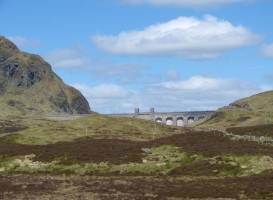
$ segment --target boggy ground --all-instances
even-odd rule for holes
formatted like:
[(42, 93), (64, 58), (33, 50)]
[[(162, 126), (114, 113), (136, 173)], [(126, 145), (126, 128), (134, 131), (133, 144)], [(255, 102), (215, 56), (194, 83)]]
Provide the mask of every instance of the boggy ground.
[(242, 199), (269, 200), (273, 199), (273, 172), (267, 172), (262, 174), (249, 177), (217, 179), (206, 179), (200, 178), (196, 179), (178, 178), (135, 177), (104, 177), (82, 176), (62, 176), (26, 175), (0, 176), (0, 198), (7, 200), (16, 199), (38, 199), (42, 200), (49, 199), (55, 199), (62, 200), (66, 199), (97, 200), (155, 200), (192, 199), (229, 200)]
[(236, 176), (240, 171), (240, 166), (234, 166), (227, 163), (215, 163), (213, 164), (207, 160), (202, 160), (200, 161), (196, 161), (192, 163), (187, 165), (183, 165), (172, 170), (169, 174), (169, 175), (177, 177), (180, 176), (208, 176), (206, 177), (212, 176), (212, 177), (222, 172), (229, 172), (231, 176), (232, 175)]
[(14, 143), (4, 139), (0, 140), (0, 155), (3, 157), (10, 157), (36, 154), (35, 161), (49, 162), (56, 160), (60, 160), (65, 164), (85, 163), (90, 162), (95, 163), (106, 162), (114, 164), (120, 164), (132, 162), (142, 162), (143, 156), (143, 149), (147, 148), (158, 147), (164, 145), (173, 145), (181, 148), (186, 153), (190, 155), (198, 154), (203, 156), (210, 157), (225, 155), (233, 155), (237, 156), (250, 155), (265, 155), (273, 157), (273, 148), (269, 146), (260, 145), (254, 142), (236, 141), (230, 139), (230, 138), (209, 134), (205, 132), (190, 132), (171, 136), (157, 139), (152, 141), (136, 142), (127, 140), (107, 139), (101, 139), (83, 138), (70, 142), (62, 142), (46, 145), (27, 145)]

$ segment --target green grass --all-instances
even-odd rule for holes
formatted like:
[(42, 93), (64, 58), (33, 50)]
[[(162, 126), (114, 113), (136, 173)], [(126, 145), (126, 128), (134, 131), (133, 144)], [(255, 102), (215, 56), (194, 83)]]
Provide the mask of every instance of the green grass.
[(224, 177), (245, 176), (250, 176), (255, 174), (259, 174), (265, 171), (269, 170), (273, 170), (273, 158), (269, 156), (221, 156), (223, 157), (214, 158), (210, 158), (209, 160), (211, 164), (223, 164), (228, 165), (233, 167), (228, 168), (224, 168), (217, 174), (220, 176)]
[(243, 156), (241, 157), (234, 157), (233, 160), (238, 163), (242, 167), (240, 168), (244, 169), (242, 175), (244, 176), (248, 176), (254, 174), (258, 174), (264, 171), (269, 170), (273, 170), (273, 158), (268, 156)]
[(229, 177), (248, 176), (261, 173), (267, 170), (273, 170), (273, 158), (266, 156), (224, 156), (212, 158), (207, 158), (200, 155), (189, 155), (184, 153), (182, 149), (172, 145), (163, 145), (155, 148), (143, 149), (144, 156), (141, 163), (111, 164), (106, 162), (96, 163), (87, 163), (67, 165), (62, 164), (61, 161), (56, 160), (46, 163), (34, 161), (35, 155), (31, 155), (7, 158), (0, 158), (0, 173), (23, 173), (34, 174), (38, 173), (61, 174), (65, 174), (98, 175), (107, 175), (111, 174), (120, 175), (145, 175), (150, 176), (167, 175), (176, 168), (181, 166), (190, 165), (195, 162), (208, 160), (211, 165), (219, 164), (223, 164), (223, 166), (234, 166), (232, 167), (224, 167), (215, 173), (215, 177)]
[(149, 140), (161, 137), (170, 135), (175, 134), (183, 130), (173, 127), (169, 127), (164, 125), (156, 124), (148, 121), (132, 119), (128, 118), (108, 117), (96, 114), (91, 114), (88, 116), (77, 120), (71, 121), (59, 121), (41, 120), (25, 119), (19, 123), (21, 123), (29, 127), (29, 128), (15, 133), (5, 138), (13, 141), (17, 143), (28, 144), (46, 145), (47, 144), (67, 141), (71, 141), (79, 138), (84, 137), (115, 139), (127, 139), (137, 141), (142, 141)]
[(132, 163), (117, 165), (106, 163), (88, 163), (82, 164), (64, 165), (57, 161), (53, 161), (49, 163), (36, 162), (32, 161), (35, 155), (31, 155), (18, 157), (14, 158), (4, 158), (0, 159), (0, 172), (5, 173), (64, 173), (87, 174), (117, 174), (124, 175), (133, 174), (156, 175), (166, 175), (172, 170), (180, 165), (192, 163), (194, 161), (203, 159), (203, 157), (198, 155), (190, 156), (182, 152), (180, 148), (174, 146), (168, 145), (164, 145), (156, 148), (147, 149), (143, 150), (144, 157), (142, 163)]
[(218, 164), (223, 164), (223, 166), (234, 166), (232, 167), (224, 167), (215, 172), (215, 177), (231, 177), (248, 176), (261, 173), (267, 170), (273, 170), (273, 158), (266, 156), (224, 156), (211, 158), (207, 158), (200, 155), (187, 155), (181, 148), (171, 145), (163, 145), (155, 148), (143, 149), (143, 159), (141, 163), (111, 164), (106, 162), (96, 163), (85, 163), (68, 165), (62, 164), (61, 160), (54, 160), (51, 162), (46, 163), (34, 161), (35, 155), (31, 155), (6, 158), (0, 158), (0, 173), (23, 173), (34, 174), (38, 173), (61, 174), (65, 174), (98, 175), (145, 175), (149, 176), (168, 175), (173, 170), (181, 166), (189, 165), (207, 160), (212, 165)]

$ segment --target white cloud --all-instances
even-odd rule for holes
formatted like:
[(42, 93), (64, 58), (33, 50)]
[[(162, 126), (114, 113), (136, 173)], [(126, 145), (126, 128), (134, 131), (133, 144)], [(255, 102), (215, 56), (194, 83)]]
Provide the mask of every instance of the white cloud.
[(74, 84), (73, 86), (82, 92), (83, 94), (88, 100), (92, 106), (92, 107), (95, 111), (99, 111), (105, 113), (113, 113), (111, 112), (119, 113), (122, 111), (130, 109), (130, 108), (134, 106), (130, 103), (133, 101), (129, 97), (133, 96), (131, 92), (121, 86), (114, 84), (102, 84), (94, 86), (89, 86), (81, 84)]
[(57, 49), (50, 52), (46, 59), (54, 68), (71, 69), (77, 69), (81, 68), (93, 78), (108, 78), (120, 82), (126, 83), (131, 82), (137, 79), (141, 74), (143, 69), (148, 66), (140, 63), (119, 63), (112, 61), (114, 60), (103, 58), (105, 59), (97, 59), (99, 60), (89, 58), (84, 48), (76, 46), (77, 47), (65, 48)]
[(241, 2), (246, 2), (246, 0), (120, 0), (123, 2), (131, 4), (148, 4), (160, 6), (177, 6), (194, 7), (213, 6), (216, 6), (229, 4)]
[[(227, 79), (216, 78), (200, 76), (195, 76), (183, 81), (178, 81), (177, 83), (177, 87), (173, 86), (173, 88), (169, 88), (162, 84), (162, 87), (166, 89), (173, 89), (173, 91), (179, 91), (193, 93), (197, 93), (210, 96), (213, 98), (221, 96), (225, 96), (227, 98), (233, 98), (237, 99), (246, 96), (260, 92), (269, 90), (273, 89), (271, 85), (253, 83), (253, 82), (237, 80)], [(182, 84), (187, 84), (187, 86), (186, 86)], [(174, 81), (172, 84), (174, 85)]]
[(71, 48), (66, 48), (54, 50), (51, 52), (49, 54), (46, 59), (53, 67), (60, 68), (76, 68), (83, 67), (89, 65), (89, 61), (84, 54), (83, 50), (79, 47), (73, 47)]
[(195, 76), (184, 80), (171, 81), (148, 85), (144, 88), (139, 90), (129, 90), (121, 86), (109, 84), (105, 84), (91, 87), (79, 85), (73, 85), (77, 88), (87, 97), (94, 110), (104, 113), (113, 113), (132, 112), (134, 107), (139, 107), (143, 110), (147, 110), (151, 107), (155, 107), (157, 110), (164, 111), (180, 111), (203, 110), (213, 110), (226, 105), (238, 99), (249, 96), (254, 94), (272, 89), (272, 87), (268, 85), (258, 84), (250, 82), (201, 76)]
[(118, 85), (114, 84), (102, 84), (91, 87), (84, 85), (79, 84), (75, 84), (74, 87), (75, 87), (83, 92), (83, 93), (92, 98), (124, 98), (128, 97), (129, 93), (129, 92), (122, 87)]
[(271, 44), (263, 45), (262, 48), (262, 52), (264, 56), (268, 57), (273, 58), (273, 43)]
[(167, 89), (174, 90), (188, 90), (186, 91), (193, 90), (209, 90), (216, 89), (223, 86), (227, 84), (227, 81), (226, 81), (219, 79), (215, 79), (207, 77), (199, 76), (194, 76), (186, 80), (174, 81), (165, 82), (157, 84), (157, 86), (160, 86)]
[(20, 48), (31, 47), (29, 48), (37, 47), (41, 46), (42, 42), (39, 40), (34, 40), (30, 39), (20, 36), (11, 36), (7, 38), (12, 41), (14, 43)]
[(261, 38), (242, 26), (237, 26), (232, 24), (228, 21), (218, 19), (212, 16), (205, 16), (204, 18), (200, 19), (193, 17), (180, 17), (165, 23), (161, 23), (150, 26), (141, 31), (134, 31), (122, 32), (116, 36), (110, 36), (100, 35), (92, 37), (93, 43), (100, 49), (114, 54), (131, 55), (169, 55), (195, 59), (210, 58), (218, 57), (227, 51), (257, 43)]
[(142, 78), (142, 73), (144, 69), (148, 67), (149, 66), (139, 63), (117, 63), (112, 60), (104, 61), (100, 60), (93, 63), (91, 68), (90, 66), (90, 70), (92, 74), (93, 74), (97, 77), (103, 78), (107, 78), (120, 82), (124, 83), (135, 82), (140, 79), (141, 76)]
[(145, 93), (146, 100), (155, 101), (156, 99), (160, 99), (160, 102), (155, 103), (156, 107), (166, 110), (170, 109), (174, 111), (178, 109), (179, 110), (205, 110), (216, 109), (232, 102), (235, 100), (255, 94), (264, 91), (271, 90), (272, 86), (243, 81), (217, 78), (200, 76), (195, 76), (189, 78), (185, 80), (181, 80), (168, 82), (159, 83), (147, 89)]

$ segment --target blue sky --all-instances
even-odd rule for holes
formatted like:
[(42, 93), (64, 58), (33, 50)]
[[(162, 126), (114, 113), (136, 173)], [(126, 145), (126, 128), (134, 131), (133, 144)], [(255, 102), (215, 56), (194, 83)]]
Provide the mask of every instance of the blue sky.
[(132, 111), (136, 107), (146, 110), (153, 106), (160, 111), (205, 110), (215, 109), (236, 100), (253, 94), (272, 89), (273, 85), (273, 0), (129, 0), (49, 0), (45, 1), (29, 0), (0, 0), (0, 10), (1, 30), (0, 34), (12, 40), (23, 50), (42, 55), (53, 67), (56, 73), (67, 83), (72, 85), (82, 91), (89, 101), (93, 110), (103, 113), (124, 112)]

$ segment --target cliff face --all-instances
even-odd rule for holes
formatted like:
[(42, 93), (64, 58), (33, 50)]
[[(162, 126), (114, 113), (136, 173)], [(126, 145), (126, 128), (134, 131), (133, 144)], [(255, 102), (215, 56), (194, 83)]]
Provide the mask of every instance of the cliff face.
[(18, 49), (15, 44), (5, 38), (0, 36), (0, 108), (1, 110), (0, 115), (16, 114), (16, 115), (39, 114), (59, 114), (63, 113), (74, 114), (86, 114), (90, 112), (90, 108), (88, 103), (84, 96), (76, 89), (66, 85), (53, 71), (50, 65), (39, 56), (23, 52)]

